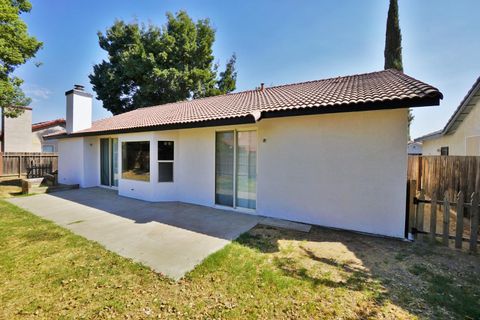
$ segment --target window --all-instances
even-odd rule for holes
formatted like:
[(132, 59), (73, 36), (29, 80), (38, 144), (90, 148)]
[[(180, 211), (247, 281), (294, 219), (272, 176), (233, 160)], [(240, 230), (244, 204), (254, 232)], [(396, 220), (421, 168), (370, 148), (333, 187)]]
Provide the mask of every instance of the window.
[(441, 147), (440, 152), (441, 155), (444, 156), (448, 156), (449, 154), (449, 147), (447, 146), (445, 147)]
[(146, 181), (150, 181), (150, 146), (149, 141), (141, 141), (137, 142), (122, 142), (122, 178), (124, 179)]
[(47, 153), (52, 153), (56, 151), (54, 150), (54, 145), (42, 145), (42, 152)]
[(158, 182), (173, 182), (174, 158), (174, 141), (158, 141)]

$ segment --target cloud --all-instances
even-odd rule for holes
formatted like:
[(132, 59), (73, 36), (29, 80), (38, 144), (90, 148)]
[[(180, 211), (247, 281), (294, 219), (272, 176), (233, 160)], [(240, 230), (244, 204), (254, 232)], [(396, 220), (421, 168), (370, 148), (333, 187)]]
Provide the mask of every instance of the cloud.
[(23, 90), (27, 96), (31, 98), (33, 102), (37, 102), (41, 100), (48, 100), (52, 93), (49, 89), (36, 85), (24, 85)]

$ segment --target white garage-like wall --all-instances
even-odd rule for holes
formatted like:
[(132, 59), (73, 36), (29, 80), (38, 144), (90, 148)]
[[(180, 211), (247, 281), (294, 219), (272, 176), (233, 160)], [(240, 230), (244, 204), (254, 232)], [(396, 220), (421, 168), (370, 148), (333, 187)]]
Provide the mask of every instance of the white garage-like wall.
[[(150, 141), (150, 182), (119, 179), (119, 195), (150, 201), (179, 201), (215, 207), (215, 130), (238, 129), (256, 129), (258, 133), (257, 174), (257, 205), (256, 214), (333, 227), (403, 238), (405, 222), (405, 206), (407, 123), (407, 109), (390, 110), (346, 113), (264, 119), (255, 124), (226, 127), (189, 129), (126, 134), (119, 134), (119, 151), (123, 141)], [(59, 144), (60, 160), (59, 168), (60, 176), (70, 181), (81, 181), (82, 186), (99, 185), (99, 137), (63, 139)], [(157, 142), (162, 140), (175, 141), (174, 182), (158, 183)], [(85, 151), (84, 157), (77, 157), (70, 152), (74, 150), (77, 154)], [(83, 178), (75, 177), (75, 172), (83, 171)], [(76, 171), (75, 167), (83, 167), (85, 170)], [(121, 171), (121, 152), (119, 152), (119, 162)]]

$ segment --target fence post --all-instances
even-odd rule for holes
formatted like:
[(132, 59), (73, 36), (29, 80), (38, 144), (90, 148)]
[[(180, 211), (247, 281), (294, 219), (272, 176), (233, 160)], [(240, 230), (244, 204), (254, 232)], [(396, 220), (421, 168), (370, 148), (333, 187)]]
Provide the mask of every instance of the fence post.
[(417, 175), (418, 175), (417, 179), (417, 183), (418, 191), (421, 191), (422, 185), (422, 174), (423, 176), (422, 167), (422, 156), (419, 156), (418, 158), (418, 162)]
[(414, 200), (416, 193), (416, 181), (414, 180), (410, 180), (408, 184), (408, 189), (407, 193), (408, 199), (408, 237), (409, 239), (413, 239), (413, 233), (416, 226), (415, 225), (415, 209)]
[(470, 251), (474, 253), (477, 251), (478, 230), (479, 224), (479, 214), (478, 216), (479, 208), (478, 209), (479, 201), (479, 197), (477, 191), (472, 194), (471, 200), (471, 204), (470, 217), (471, 221), (470, 240)]
[(450, 204), (448, 195), (448, 191), (445, 191), (444, 200), (443, 224), (443, 244), (447, 246), (448, 246), (449, 242), (449, 238), (450, 220)]
[(436, 217), (437, 211), (437, 197), (435, 192), (433, 192), (431, 199), (431, 206), (430, 225), (430, 238), (433, 240), (435, 240), (436, 234), (436, 227), (437, 221)]
[(457, 196), (456, 203), (457, 203), (456, 208), (456, 215), (457, 213), (456, 222), (456, 228), (455, 247), (459, 249), (463, 248), (462, 247), (463, 235), (463, 229), (464, 207), (464, 195), (462, 191), (460, 191)]
[(416, 226), (417, 230), (422, 231), (424, 231), (424, 207), (425, 193), (423, 189), (421, 189), (418, 198), (417, 208), (416, 219)]
[(18, 156), (18, 176), (20, 179), (21, 175), (21, 166), (22, 168), (21, 163), (22, 157), (20, 156)]

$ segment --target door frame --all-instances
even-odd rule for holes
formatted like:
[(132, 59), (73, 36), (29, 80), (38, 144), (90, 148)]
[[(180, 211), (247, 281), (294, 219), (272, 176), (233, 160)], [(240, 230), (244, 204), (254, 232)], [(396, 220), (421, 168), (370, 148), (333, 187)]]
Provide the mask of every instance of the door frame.
[[(117, 170), (121, 169), (120, 168), (118, 163), (119, 159), (118, 155), (119, 151), (118, 146), (118, 141), (119, 143), (118, 137), (100, 137), (99, 140), (99, 147), (100, 167), (99, 165), (100, 173), (100, 181), (99, 186), (103, 188), (109, 189), (118, 190), (118, 186), (116, 186), (112, 185), (112, 170), (113, 152), (112, 154), (113, 148), (113, 140), (116, 139), (117, 141)], [(103, 139), (107, 139), (108, 141), (108, 155), (109, 159), (108, 164), (108, 171), (109, 179), (108, 177), (109, 185), (106, 185), (102, 184), (101, 178), (102, 174), (102, 163), (101, 159), (102, 149), (101, 151), (102, 145), (101, 140)], [(117, 181), (119, 180), (118, 178)]]
[[(223, 128), (215, 129), (214, 134), (214, 142), (213, 146), (214, 158), (214, 182), (213, 199), (214, 207), (216, 208), (241, 212), (252, 214), (256, 214), (258, 206), (258, 179), (256, 179), (255, 198), (256, 204), (255, 209), (240, 207), (236, 206), (237, 198), (237, 154), (237, 132), (255, 131), (257, 133), (256, 146), (256, 150), (257, 152), (255, 161), (256, 171), (256, 177), (258, 178), (258, 161), (259, 144), (258, 127), (246, 127), (244, 128)], [(222, 205), (216, 203), (216, 136), (218, 132), (233, 132), (234, 134), (233, 171), (233, 205), (231, 206)]]

